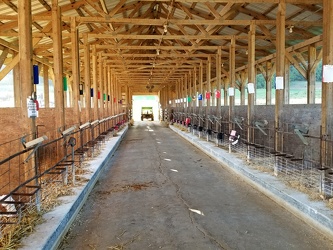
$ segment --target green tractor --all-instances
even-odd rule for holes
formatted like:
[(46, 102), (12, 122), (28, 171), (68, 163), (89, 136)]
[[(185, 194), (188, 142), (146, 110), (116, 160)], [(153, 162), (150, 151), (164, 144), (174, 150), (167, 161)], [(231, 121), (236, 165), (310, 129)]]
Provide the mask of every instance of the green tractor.
[(141, 121), (143, 121), (145, 119), (151, 119), (152, 122), (154, 119), (153, 112), (153, 108), (151, 107), (142, 107), (141, 110)]

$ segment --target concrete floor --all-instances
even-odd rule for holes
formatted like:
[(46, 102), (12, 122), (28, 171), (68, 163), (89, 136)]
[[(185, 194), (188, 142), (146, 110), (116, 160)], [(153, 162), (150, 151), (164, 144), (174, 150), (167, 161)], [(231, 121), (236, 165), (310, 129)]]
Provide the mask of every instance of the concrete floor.
[(192, 249), (309, 249), (333, 249), (332, 241), (326, 238), (305, 223), (253, 188), (222, 166), (182, 139), (168, 128), (162, 126), (157, 122), (144, 121), (135, 123), (128, 132), (108, 167), (103, 171), (99, 180), (59, 249)]

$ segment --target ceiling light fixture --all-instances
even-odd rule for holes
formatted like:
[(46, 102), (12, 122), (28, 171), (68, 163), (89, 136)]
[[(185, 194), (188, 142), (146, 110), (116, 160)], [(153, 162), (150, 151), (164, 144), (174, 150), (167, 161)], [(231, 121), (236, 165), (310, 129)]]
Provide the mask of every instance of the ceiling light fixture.
[(294, 26), (292, 25), (290, 26), (289, 27), (289, 33), (293, 33), (293, 30)]
[(168, 31), (167, 24), (164, 24), (164, 33), (167, 33)]

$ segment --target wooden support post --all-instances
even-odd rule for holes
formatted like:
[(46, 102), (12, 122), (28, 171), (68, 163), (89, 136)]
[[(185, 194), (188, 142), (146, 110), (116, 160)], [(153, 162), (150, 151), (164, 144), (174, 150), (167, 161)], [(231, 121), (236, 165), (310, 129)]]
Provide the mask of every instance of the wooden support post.
[(184, 98), (185, 93), (184, 86), (184, 76), (182, 76), (181, 79), (180, 85), (181, 101), (181, 105), (182, 103), (181, 108), (181, 112), (184, 112), (184, 108), (186, 104), (184, 102), (185, 96)]
[(87, 33), (85, 33), (83, 37), (84, 37), (84, 92), (86, 103), (86, 120), (81, 122), (84, 123), (90, 120), (93, 120), (92, 115), (92, 109), (91, 111), (92, 106), (91, 99), (91, 87), (90, 64), (90, 47)]
[(113, 115), (117, 114), (116, 113), (116, 102), (115, 104), (116, 96), (116, 91), (115, 93), (116, 89), (115, 87), (116, 85), (116, 76), (114, 72), (112, 75), (112, 86), (111, 84), (112, 90), (112, 98), (111, 103), (112, 101), (112, 105), (113, 109), (112, 107)]
[[(21, 102), (21, 100), (28, 98), (26, 97), (28, 96), (24, 97), (22, 96), (23, 92), (21, 90), (22, 86), (23, 87), (21, 83), (20, 64), (18, 63), (13, 69), (14, 90), (14, 107), (21, 107), (23, 112), (27, 113), (26, 108), (24, 111)], [(33, 86), (29, 86), (29, 87), (33, 89)], [(27, 96), (31, 95), (31, 91), (30, 94)]]
[(59, 5), (57, 0), (52, 0), (52, 31), (53, 41), (54, 75), (54, 84), (55, 106), (55, 127), (64, 129), (65, 123), (65, 112), (64, 101), (63, 70), (62, 36), (61, 13), (61, 9)]
[(103, 67), (102, 52), (98, 53), (98, 90), (99, 91), (98, 104), (99, 114), (98, 119), (103, 119), (104, 117), (104, 103), (103, 99), (104, 89), (103, 69)]
[(192, 91), (191, 80), (192, 80), (191, 76), (191, 72), (190, 71), (186, 74), (187, 80), (187, 84), (188, 88), (187, 97), (186, 97), (188, 101), (188, 105), (187, 116), (188, 117), (191, 115), (192, 111), (192, 101), (191, 99), (192, 95)]
[(104, 117), (108, 117), (109, 116), (108, 101), (108, 83), (107, 66), (105, 61), (103, 64), (103, 82), (104, 90), (103, 94), (104, 112)]
[(266, 72), (265, 76), (266, 84), (266, 105), (271, 105), (272, 103), (272, 78), (273, 74), (272, 63), (270, 62), (266, 62)]
[(316, 63), (317, 55), (316, 47), (314, 45), (310, 45), (308, 48), (308, 59), (307, 78), (307, 103), (310, 104), (314, 104), (315, 102), (315, 94), (316, 72), (316, 68), (318, 64)]
[[(321, 128), (321, 136), (322, 140), (321, 145), (321, 167), (332, 167), (332, 143), (325, 140), (328, 139), (332, 141), (333, 111), (333, 82), (328, 83), (324, 82), (322, 84), (322, 105)], [(329, 0), (323, 0), (323, 66), (333, 64), (333, 1)]]
[[(192, 101), (193, 113), (197, 114), (197, 91), (198, 93), (197, 88), (197, 69), (198, 68), (194, 67), (192, 77), (193, 77), (192, 81), (193, 79), (193, 94), (192, 99), (193, 97)], [(191, 121), (192, 123), (195, 121)]]
[(228, 85), (227, 81), (226, 81), (223, 86), (224, 92), (224, 106), (228, 106), (229, 105), (228, 94)]
[[(256, 27), (254, 23), (251, 23), (250, 28), (249, 34), (248, 53), (248, 83), (252, 83), (255, 87), (256, 76), (255, 59), (255, 43)], [(255, 93), (250, 93), (250, 91), (248, 91), (248, 96), (247, 117), (247, 140), (250, 144), (250, 142), (254, 143), (253, 123), (254, 121), (254, 103), (255, 103), (254, 99)], [(248, 144), (247, 149), (247, 159), (250, 159), (250, 147)]]
[(189, 87), (190, 85), (188, 79), (188, 75), (187, 72), (184, 76), (184, 86), (185, 94), (184, 92), (185, 100), (185, 111), (186, 109), (185, 113), (186, 113), (184, 118), (186, 118), (188, 115), (188, 113), (190, 109), (190, 104), (188, 100), (189, 92), (190, 94), (189, 90), (190, 91)]
[[(18, 4), (18, 17), (19, 37), (20, 35), (19, 44), (19, 78), (20, 76), (19, 82), (20, 86), (19, 89), (21, 92), (21, 97), (19, 98), (15, 95), (16, 99), (20, 99), (21, 103), (21, 113), (23, 119), (21, 123), (23, 127), (21, 132), (29, 134), (31, 133), (35, 136), (36, 131), (35, 120), (34, 118), (28, 118), (27, 103), (27, 98), (33, 93), (34, 89), (32, 78), (32, 45), (31, 14), (31, 1), (20, 1)], [(17, 67), (14, 68), (17, 69)]]
[(276, 55), (276, 77), (283, 77), (283, 89), (276, 89), (275, 104), (275, 151), (279, 152), (283, 152), (283, 133), (282, 129), (281, 118), (283, 110), (284, 98), (284, 83), (285, 75), (284, 77), (285, 69), (285, 19), (286, 5), (284, 0), (281, 0), (278, 6), (277, 21), (276, 25), (277, 29), (277, 33), (276, 37), (278, 38), (276, 48), (277, 46)]
[(247, 71), (244, 71), (240, 72), (240, 84), (241, 100), (241, 105), (246, 105), (246, 85), (248, 82), (248, 73)]
[[(203, 62), (201, 59), (199, 69), (199, 94), (201, 94), (202, 98), (199, 102), (199, 123), (198, 126), (202, 127), (204, 125), (202, 120), (200, 118), (202, 118), (203, 112), (203, 101), (205, 97), (204, 96), (205, 94), (203, 92)], [(199, 133), (199, 138), (201, 135), (201, 133)]]
[[(230, 50), (229, 53), (230, 53), (229, 58), (229, 66), (230, 84), (230, 88), (235, 88), (235, 50), (236, 46), (235, 37), (233, 36), (231, 40)], [(234, 114), (235, 96), (230, 96), (229, 94), (229, 133), (232, 129), (233, 131)], [(229, 144), (229, 153), (231, 153), (231, 144)]]
[(111, 88), (112, 75), (111, 72), (111, 66), (107, 66), (107, 100), (108, 112), (108, 116), (111, 116), (112, 114), (112, 109)]
[(290, 62), (287, 57), (286, 59), (285, 57), (285, 63), (284, 80), (284, 104), (289, 104), (290, 102)]
[[(217, 90), (220, 94), (220, 96), (218, 97), (216, 97), (216, 115), (217, 117), (221, 117), (221, 78), (221, 68), (222, 50), (220, 46), (217, 51), (216, 60), (216, 92)], [(218, 123), (216, 123), (216, 132), (220, 132), (221, 128), (221, 125)], [(217, 94), (218, 93), (215, 93), (215, 97)]]
[(97, 75), (97, 54), (96, 45), (94, 45), (92, 51), (92, 80), (93, 80), (92, 84), (93, 88), (93, 96), (92, 100), (93, 104), (93, 120), (95, 120), (99, 118), (98, 98), (98, 94)]
[(179, 96), (180, 94), (179, 89), (180, 89), (179, 85), (179, 81), (178, 79), (175, 85), (175, 93), (176, 105), (177, 119), (179, 118), (179, 114), (178, 113), (180, 109), (179, 108), (179, 104), (180, 106), (179, 101)]
[(50, 102), (49, 85), (49, 66), (45, 64), (43, 64), (43, 74), (44, 96), (45, 108), (49, 108), (50, 106)]
[(73, 117), (78, 118), (78, 121), (80, 125), (81, 123), (81, 113), (79, 109), (79, 103), (78, 103), (80, 99), (79, 87), (80, 83), (80, 72), (79, 67), (80, 61), (79, 52), (79, 48), (78, 33), (76, 19), (75, 17), (71, 17), (71, 41), (72, 63), (72, 78), (73, 82), (72, 86), (73, 100), (73, 105), (72, 105), (74, 112)]
[[(209, 99), (206, 99), (206, 103), (207, 103), (206, 110), (206, 129), (209, 129), (210, 122), (208, 118), (209, 117), (211, 113), (210, 108), (211, 110), (211, 97), (212, 99), (211, 92), (212, 92), (211, 87), (211, 68), (212, 60), (211, 56), (208, 56), (207, 60), (206, 71), (206, 93), (208, 92), (209, 96)], [(205, 94), (205, 98), (206, 98), (206, 94)], [(207, 138), (208, 140), (208, 135)]]

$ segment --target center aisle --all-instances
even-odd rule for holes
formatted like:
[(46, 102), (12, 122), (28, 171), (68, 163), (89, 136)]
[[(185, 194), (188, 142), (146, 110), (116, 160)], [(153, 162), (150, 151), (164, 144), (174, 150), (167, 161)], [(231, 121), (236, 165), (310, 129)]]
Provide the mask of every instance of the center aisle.
[(324, 237), (299, 219), (253, 188), (196, 148), (185, 141), (169, 129), (156, 122), (134, 122), (115, 154), (110, 165), (102, 172), (99, 180), (59, 249), (131, 249), (135, 250), (154, 249), (186, 249), (190, 250), (223, 249), (333, 249), (332, 242)]

